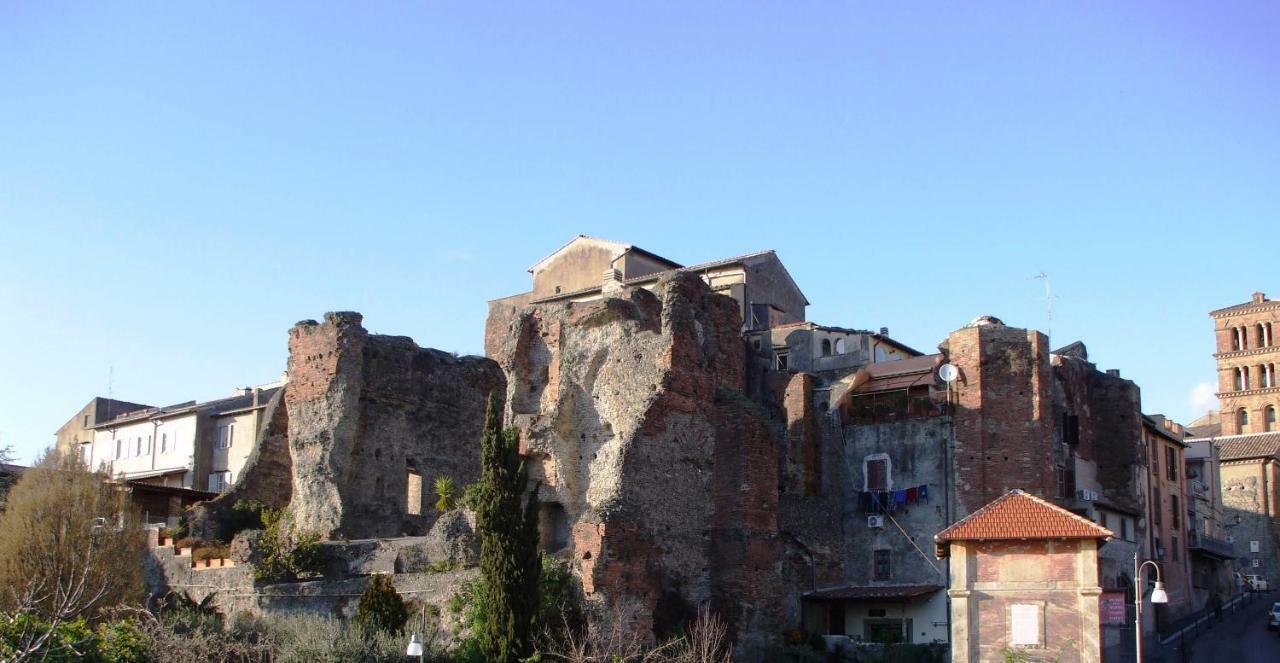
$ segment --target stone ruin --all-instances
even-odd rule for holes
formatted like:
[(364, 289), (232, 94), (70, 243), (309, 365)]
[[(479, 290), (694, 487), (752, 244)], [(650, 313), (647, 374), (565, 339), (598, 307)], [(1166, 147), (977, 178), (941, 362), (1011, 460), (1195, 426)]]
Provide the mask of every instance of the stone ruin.
[[(797, 623), (799, 606), (784, 600), (784, 545), (779, 536), (779, 436), (763, 410), (746, 396), (747, 361), (737, 303), (714, 292), (695, 274), (675, 271), (650, 288), (625, 288), (597, 301), (526, 306), (488, 324), (507, 331), (487, 345), (492, 358), (462, 357), (418, 347), (409, 338), (369, 334), (357, 313), (329, 313), (322, 323), (303, 321), (289, 331), (288, 384), (271, 404), (255, 451), (234, 489), (192, 511), (192, 533), (222, 539), (232, 504), (251, 498), (287, 510), (293, 527), (344, 540), (425, 534), (436, 520), (428, 489), (435, 477), (448, 474), (460, 488), (479, 478), (479, 448), (487, 396), (493, 394), (505, 408), (507, 421), (521, 430), (521, 448), (539, 488), (541, 541), (547, 550), (571, 562), (589, 604), (624, 617), (638, 630), (660, 638), (682, 630), (702, 605), (724, 617), (743, 652)], [(424, 555), (469, 558), (470, 522), (451, 522), (425, 541)], [(394, 562), (375, 564), (396, 572), (404, 570), (406, 551), (381, 546)], [(350, 574), (373, 567), (357, 560), (344, 569)]]

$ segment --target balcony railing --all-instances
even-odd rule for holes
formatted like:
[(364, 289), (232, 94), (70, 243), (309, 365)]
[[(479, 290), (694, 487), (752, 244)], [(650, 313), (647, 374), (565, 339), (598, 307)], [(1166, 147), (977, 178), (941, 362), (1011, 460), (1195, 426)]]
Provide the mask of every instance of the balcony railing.
[(1234, 546), (1230, 542), (1205, 535), (1193, 529), (1189, 533), (1188, 542), (1188, 550), (1193, 553), (1198, 552), (1214, 556), (1223, 559), (1235, 559)]

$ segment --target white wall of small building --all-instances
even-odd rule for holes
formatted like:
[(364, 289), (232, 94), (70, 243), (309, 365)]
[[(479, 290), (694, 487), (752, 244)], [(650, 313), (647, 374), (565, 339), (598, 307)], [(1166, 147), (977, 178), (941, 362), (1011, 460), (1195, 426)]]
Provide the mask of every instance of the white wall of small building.
[[(112, 476), (126, 478), (157, 470), (186, 469), (180, 487), (192, 488), (192, 470), (195, 450), (196, 416), (193, 414), (157, 420), (147, 419), (95, 430), (91, 452), (86, 464), (95, 469), (105, 466)], [(121, 442), (120, 449), (121, 453), (117, 454), (117, 442)], [(138, 452), (141, 439), (142, 453)]]

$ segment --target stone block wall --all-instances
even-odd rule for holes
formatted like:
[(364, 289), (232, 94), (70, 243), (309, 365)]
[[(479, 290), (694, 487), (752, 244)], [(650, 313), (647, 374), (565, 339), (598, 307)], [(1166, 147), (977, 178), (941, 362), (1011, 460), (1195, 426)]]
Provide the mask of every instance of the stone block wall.
[(424, 533), (435, 517), (429, 504), (408, 505), (411, 472), (426, 482), (447, 474), (461, 487), (479, 479), (479, 447), (487, 398), (492, 394), (500, 404), (507, 385), (496, 363), (480, 357), (460, 357), (416, 346), (410, 338), (368, 334), (358, 313), (329, 313), (322, 324), (307, 320), (290, 329), (288, 377), (284, 398), (289, 422), (288, 439), (293, 471), (290, 517), (296, 529), (321, 532), (326, 538), (382, 537)]

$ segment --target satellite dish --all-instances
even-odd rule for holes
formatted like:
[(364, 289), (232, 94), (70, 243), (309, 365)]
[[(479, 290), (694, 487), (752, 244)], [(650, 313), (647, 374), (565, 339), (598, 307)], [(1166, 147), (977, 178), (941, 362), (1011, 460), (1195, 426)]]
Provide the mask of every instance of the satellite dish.
[(950, 383), (956, 380), (959, 376), (959, 370), (953, 365), (949, 363), (944, 363), (939, 367), (938, 372), (939, 377), (946, 383)]

